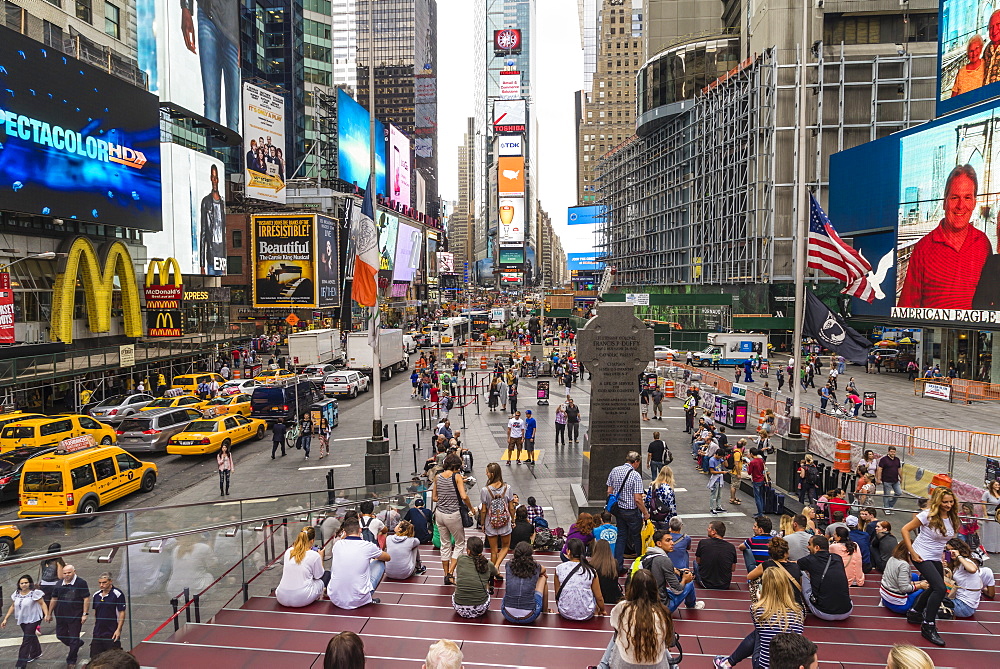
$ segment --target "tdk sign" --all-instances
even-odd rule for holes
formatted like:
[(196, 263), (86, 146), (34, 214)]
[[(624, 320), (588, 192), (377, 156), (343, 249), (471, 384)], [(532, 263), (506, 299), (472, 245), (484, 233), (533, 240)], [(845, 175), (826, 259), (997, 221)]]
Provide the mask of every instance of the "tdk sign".
[(515, 135), (513, 136), (500, 136), (498, 150), (498, 156), (523, 156), (523, 143), (524, 139), (522, 135)]

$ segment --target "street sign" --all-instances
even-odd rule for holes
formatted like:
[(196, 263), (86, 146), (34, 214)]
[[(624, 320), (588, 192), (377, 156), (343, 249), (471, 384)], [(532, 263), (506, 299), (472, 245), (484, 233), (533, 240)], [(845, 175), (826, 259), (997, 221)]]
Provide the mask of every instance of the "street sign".
[(120, 367), (129, 367), (135, 365), (135, 346), (131, 344), (120, 346)]
[(650, 306), (650, 295), (645, 293), (639, 294), (626, 294), (626, 302), (638, 306)]
[(297, 317), (294, 313), (290, 313), (285, 319), (286, 323), (293, 327), (297, 325), (300, 321), (299, 317)]

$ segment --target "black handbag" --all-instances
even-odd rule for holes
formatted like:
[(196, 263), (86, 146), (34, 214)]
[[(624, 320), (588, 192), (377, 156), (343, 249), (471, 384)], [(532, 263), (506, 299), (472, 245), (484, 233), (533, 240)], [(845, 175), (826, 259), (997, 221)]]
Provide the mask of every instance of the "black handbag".
[(455, 488), (456, 496), (458, 498), (459, 510), (463, 527), (468, 528), (473, 526), (474, 522), (468, 509), (461, 497), (458, 489), (456, 477), (458, 476), (458, 472), (453, 472), (453, 484)]

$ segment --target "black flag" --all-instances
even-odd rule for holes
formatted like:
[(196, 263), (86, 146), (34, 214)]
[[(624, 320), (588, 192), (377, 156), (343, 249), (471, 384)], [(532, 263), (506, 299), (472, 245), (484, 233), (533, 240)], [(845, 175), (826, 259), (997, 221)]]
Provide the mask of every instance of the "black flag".
[(832, 311), (811, 291), (807, 289), (806, 293), (807, 299), (803, 327), (804, 334), (813, 337), (824, 347), (834, 351), (848, 360), (860, 364), (866, 364), (871, 343), (856, 331), (848, 326), (843, 319)]

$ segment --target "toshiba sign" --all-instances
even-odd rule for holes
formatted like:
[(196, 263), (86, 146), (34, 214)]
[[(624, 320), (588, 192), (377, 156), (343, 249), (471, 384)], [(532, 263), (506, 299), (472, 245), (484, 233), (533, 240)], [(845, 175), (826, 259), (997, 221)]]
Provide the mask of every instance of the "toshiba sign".
[(498, 142), (498, 156), (523, 156), (523, 151), (524, 137), (520, 135), (515, 136), (500, 136)]

